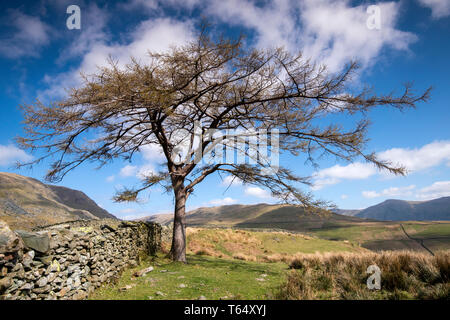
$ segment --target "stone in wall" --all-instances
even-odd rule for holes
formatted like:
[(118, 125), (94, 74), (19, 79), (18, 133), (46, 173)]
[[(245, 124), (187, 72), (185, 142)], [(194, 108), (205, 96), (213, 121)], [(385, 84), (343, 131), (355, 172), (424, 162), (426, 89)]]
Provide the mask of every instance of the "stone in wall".
[(12, 232), (5, 223), (0, 221), (0, 293), (1, 299), (84, 299), (95, 289), (105, 283), (116, 281), (125, 267), (138, 265), (141, 255), (146, 254), (155, 254), (161, 244), (161, 227), (157, 224), (149, 224), (142, 222), (127, 222), (109, 219), (105, 220), (78, 221), (40, 228), (34, 232)]

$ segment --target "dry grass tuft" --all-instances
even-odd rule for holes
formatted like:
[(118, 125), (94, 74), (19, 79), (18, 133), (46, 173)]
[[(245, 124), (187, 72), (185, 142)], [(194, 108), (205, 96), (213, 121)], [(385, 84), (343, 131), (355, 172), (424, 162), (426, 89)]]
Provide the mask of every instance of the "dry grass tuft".
[(243, 253), (237, 252), (239, 253), (234, 254), (233, 257), (235, 259), (247, 261), (257, 261), (257, 260), (255, 256), (247, 255)]
[[(449, 269), (450, 263), (450, 251), (438, 252), (434, 257), (428, 254), (408, 251), (390, 251), (379, 253), (337, 253), (315, 254), (298, 254), (290, 263), (291, 270), (286, 283), (281, 286), (277, 295), (279, 299), (416, 299), (450, 299)], [(369, 275), (366, 271), (370, 265), (377, 265), (381, 271), (381, 290), (368, 290), (366, 281)]]

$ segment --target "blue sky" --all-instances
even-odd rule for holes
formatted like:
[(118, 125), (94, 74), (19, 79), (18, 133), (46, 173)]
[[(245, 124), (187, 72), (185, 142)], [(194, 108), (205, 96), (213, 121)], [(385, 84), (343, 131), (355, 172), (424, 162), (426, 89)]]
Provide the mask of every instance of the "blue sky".
[[(416, 110), (399, 111), (383, 108), (372, 111), (368, 150), (377, 152), (380, 157), (406, 166), (410, 173), (405, 177), (393, 177), (357, 159), (353, 164), (338, 162), (333, 158), (320, 159), (320, 168), (316, 169), (304, 163), (304, 158), (282, 155), (280, 161), (300, 174), (313, 176), (314, 185), (310, 190), (319, 198), (330, 200), (342, 208), (364, 208), (389, 198), (424, 200), (450, 195), (450, 75), (450, 0), (373, 1), (295, 0), (262, 1), (190, 0), (67, 1), (43, 0), (39, 1), (0, 1), (0, 115), (3, 124), (0, 128), (0, 171), (13, 172), (42, 179), (50, 163), (45, 162), (30, 169), (14, 169), (15, 160), (26, 161), (36, 157), (18, 149), (14, 144), (14, 137), (22, 133), (21, 116), (18, 106), (23, 103), (32, 103), (37, 97), (46, 102), (64, 97), (64, 88), (79, 84), (79, 71), (94, 72), (97, 65), (102, 65), (109, 54), (125, 64), (131, 56), (145, 59), (146, 50), (161, 51), (174, 44), (182, 44), (194, 37), (196, 24), (203, 15), (219, 30), (232, 36), (244, 31), (248, 36), (248, 44), (257, 47), (284, 46), (291, 51), (302, 51), (315, 62), (327, 64), (331, 71), (337, 71), (352, 58), (360, 61), (362, 69), (353, 86), (371, 84), (378, 93), (400, 92), (404, 82), (413, 81), (418, 92), (434, 86), (430, 102), (418, 105)], [(116, 189), (138, 184), (139, 171), (157, 167), (162, 158), (153, 150), (146, 149), (134, 163), (116, 162), (99, 170), (89, 163), (67, 175), (60, 184), (83, 191), (108, 211), (122, 218), (131, 218), (157, 213), (172, 211), (172, 197), (155, 188), (138, 204), (115, 204), (111, 199)], [(188, 208), (237, 203), (275, 202), (266, 191), (256, 187), (235, 184), (230, 187), (217, 176), (210, 176), (200, 185), (188, 201)], [(69, 30), (66, 25), (68, 5), (79, 5), (81, 12), (81, 28)], [(380, 24), (375, 27), (367, 22), (374, 11), (368, 10), (371, 5), (379, 9)], [(337, 119), (346, 125), (350, 119)]]

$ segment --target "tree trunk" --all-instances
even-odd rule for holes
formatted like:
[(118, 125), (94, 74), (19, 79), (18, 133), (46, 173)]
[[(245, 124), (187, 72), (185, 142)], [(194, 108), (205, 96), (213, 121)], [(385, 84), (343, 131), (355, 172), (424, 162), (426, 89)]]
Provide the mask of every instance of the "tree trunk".
[(175, 207), (174, 216), (173, 231), (172, 246), (170, 251), (170, 255), (172, 260), (186, 263), (186, 246), (185, 223), (185, 212), (186, 194), (184, 190), (175, 190)]

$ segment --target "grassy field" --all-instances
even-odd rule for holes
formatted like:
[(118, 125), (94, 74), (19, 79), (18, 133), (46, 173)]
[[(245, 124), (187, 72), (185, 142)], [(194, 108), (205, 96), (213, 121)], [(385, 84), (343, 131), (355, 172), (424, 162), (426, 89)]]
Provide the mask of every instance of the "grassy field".
[[(269, 263), (193, 255), (188, 255), (188, 264), (174, 263), (160, 254), (156, 257), (144, 259), (139, 266), (125, 271), (117, 283), (105, 285), (94, 292), (89, 299), (98, 300), (154, 300), (201, 299), (216, 300), (251, 299), (255, 300), (276, 299), (450, 299), (450, 252), (439, 252), (435, 258), (430, 255), (414, 252), (397, 251), (379, 254), (371, 252), (361, 253), (345, 253), (306, 254), (298, 255), (288, 264), (281, 262)], [(381, 270), (381, 290), (371, 290), (367, 288), (367, 267), (375, 263)], [(153, 265), (154, 270), (141, 277), (135, 277), (133, 273)]]
[[(304, 235), (285, 232), (254, 231), (210, 228), (187, 228), (188, 264), (174, 263), (163, 257), (169, 248), (169, 243), (163, 243), (163, 252), (153, 260), (147, 259), (138, 267), (125, 271), (117, 284), (107, 285), (97, 290), (91, 299), (133, 299), (137, 300), (158, 299), (197, 299), (201, 296), (211, 299), (273, 299), (281, 286), (286, 281), (290, 262), (298, 255), (308, 253), (342, 252), (355, 253), (368, 251), (347, 241), (332, 241)], [(133, 273), (152, 265), (155, 269), (144, 277), (132, 277)], [(122, 291), (118, 289), (128, 287), (129, 289)]]
[[(289, 205), (277, 205), (260, 204), (256, 205), (234, 205), (206, 208), (201, 208), (188, 212), (186, 217), (187, 225), (191, 227), (208, 228), (235, 228), (249, 230), (281, 230), (293, 233), (306, 234), (320, 239), (335, 241), (346, 241), (374, 251), (389, 250), (407, 250), (424, 251), (423, 247), (416, 241), (408, 238), (401, 229), (400, 224), (404, 226), (410, 236), (424, 240), (425, 245), (434, 251), (450, 249), (450, 221), (378, 221), (346, 216), (324, 211), (314, 212), (308, 212), (298, 207)], [(149, 217), (160, 223), (169, 223), (172, 218), (171, 213)]]
[(331, 228), (324, 228), (315, 230), (311, 230), (307, 233), (323, 239), (334, 240), (347, 240), (360, 245), (365, 248), (376, 251), (385, 250), (410, 250), (423, 251), (423, 248), (415, 241), (408, 238), (402, 230), (400, 224), (402, 224), (409, 235), (415, 238), (423, 239), (426, 246), (435, 251), (450, 249), (450, 222), (436, 222), (432, 221), (426, 222), (417, 222), (368, 222), (356, 225), (349, 225), (335, 226)]
[[(276, 290), (286, 280), (287, 264), (283, 263), (264, 263), (229, 259), (192, 255), (188, 255), (188, 264), (174, 263), (160, 255), (154, 260), (149, 258), (143, 261), (140, 266), (124, 272), (118, 283), (107, 285), (97, 290), (89, 299), (112, 300), (186, 299), (198, 299), (202, 296), (208, 299), (273, 299)], [(149, 266), (156, 268), (145, 276), (136, 278), (132, 276), (134, 272), (143, 269)], [(127, 290), (121, 291), (121, 289), (127, 286), (131, 287)]]
[(188, 253), (199, 255), (205, 255), (222, 258), (233, 258), (250, 261), (260, 261), (264, 262), (279, 261), (283, 260), (288, 261), (290, 257), (298, 253), (349, 252), (362, 252), (366, 250), (349, 241), (332, 241), (304, 235), (285, 232), (251, 231), (246, 230), (207, 228), (187, 228), (187, 243)]
[[(412, 299), (450, 299), (450, 251), (438, 251), (434, 257), (429, 254), (406, 251), (389, 251), (391, 252), (376, 253), (372, 252), (355, 254), (349, 253), (334, 253), (322, 255), (306, 255), (300, 256), (293, 260), (290, 265), (294, 269), (289, 273), (288, 280), (280, 288), (276, 295), (276, 299), (362, 299), (366, 300), (383, 299), (405, 300)], [(370, 265), (378, 267), (380, 278), (380, 290), (368, 290), (367, 285), (368, 276), (367, 271)]]
[[(125, 271), (116, 284), (109, 284), (97, 289), (90, 299), (138, 300), (179, 299), (342, 299), (450, 299), (450, 251), (440, 251), (435, 258), (428, 253), (409, 251), (395, 251), (379, 253), (372, 252), (346, 240), (327, 240), (305, 235), (282, 232), (256, 231), (212, 228), (187, 228), (188, 247), (187, 264), (173, 262), (165, 257), (169, 247), (167, 242), (163, 244), (162, 250), (157, 257), (144, 259), (139, 266)], [(446, 226), (410, 223), (404, 227), (411, 233), (428, 235), (446, 234)], [(373, 291), (367, 288), (367, 267), (374, 264), (381, 268), (382, 289)], [(364, 228), (325, 234), (334, 237), (345, 234), (349, 237), (357, 237), (372, 232), (385, 232), (387, 231)], [(134, 272), (153, 266), (154, 270), (141, 277), (135, 277)]]

